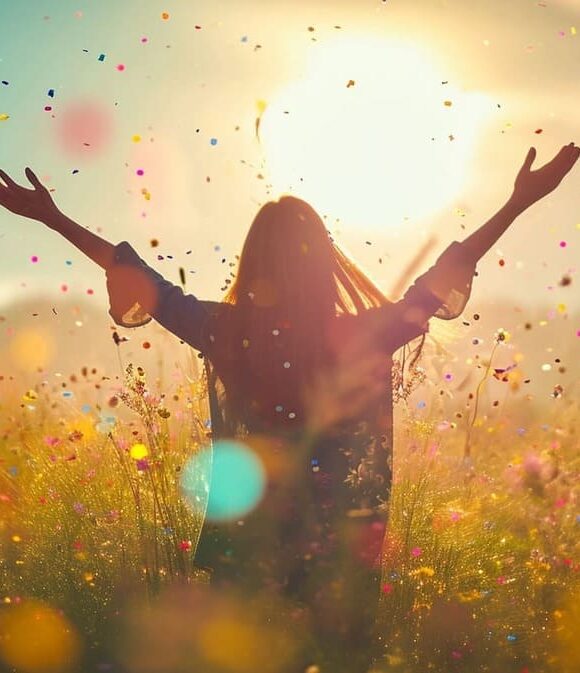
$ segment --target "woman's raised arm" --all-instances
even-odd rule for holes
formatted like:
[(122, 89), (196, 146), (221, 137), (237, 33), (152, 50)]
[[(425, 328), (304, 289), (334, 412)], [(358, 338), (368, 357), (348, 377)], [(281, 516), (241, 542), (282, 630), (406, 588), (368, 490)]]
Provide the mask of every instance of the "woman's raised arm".
[(4, 184), (0, 183), (0, 205), (14, 213), (43, 223), (63, 236), (91, 259), (104, 269), (108, 269), (113, 262), (115, 246), (84, 228), (63, 214), (55, 204), (49, 191), (40, 181), (28, 166), (25, 170), (27, 178), (35, 189), (29, 189), (18, 184), (9, 176), (4, 171), (0, 170), (0, 177)]
[(503, 207), (487, 222), (462, 242), (462, 247), (476, 262), (489, 250), (518, 216), (534, 203), (553, 191), (572, 168), (580, 156), (580, 148), (571, 143), (562, 148), (552, 160), (540, 168), (534, 171), (530, 170), (536, 155), (536, 149), (531, 147), (523, 164), (516, 177), (513, 193)]
[(205, 338), (210, 312), (220, 303), (201, 301), (192, 295), (185, 295), (182, 289), (169, 281), (147, 265), (126, 241), (114, 245), (76, 223), (58, 209), (50, 194), (30, 168), (26, 168), (26, 176), (34, 188), (30, 189), (19, 185), (0, 169), (0, 177), (4, 183), (0, 182), (0, 204), (13, 213), (39, 221), (63, 236), (106, 271), (107, 286), (110, 302), (110, 315), (116, 323), (124, 327), (138, 327), (150, 322), (152, 318), (195, 348), (206, 351), (212, 347)]
[(476, 264), (495, 243), (519, 215), (534, 203), (553, 191), (572, 168), (580, 156), (580, 149), (571, 143), (562, 148), (552, 160), (537, 170), (530, 170), (536, 154), (535, 148), (531, 148), (516, 177), (513, 193), (505, 204), (484, 224), (462, 242), (453, 242), (441, 255), (434, 266), (416, 280), (400, 301), (395, 303), (391, 312), (397, 325), (390, 335), (393, 350), (426, 331), (429, 318), (433, 316), (448, 320), (458, 317), (463, 311), (470, 295)]

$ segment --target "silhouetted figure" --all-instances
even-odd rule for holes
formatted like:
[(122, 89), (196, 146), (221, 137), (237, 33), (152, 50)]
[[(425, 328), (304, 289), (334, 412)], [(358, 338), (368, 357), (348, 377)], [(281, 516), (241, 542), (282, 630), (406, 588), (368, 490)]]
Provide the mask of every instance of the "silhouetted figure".
[[(391, 302), (334, 243), (316, 212), (305, 202), (289, 195), (265, 204), (255, 217), (244, 244), (235, 281), (222, 302), (203, 301), (182, 291), (148, 266), (126, 241), (114, 246), (62, 215), (31, 169), (25, 169), (33, 190), (22, 188), (1, 170), (0, 203), (15, 213), (38, 220), (60, 233), (106, 270), (111, 315), (118, 325), (135, 328), (154, 319), (203, 354), (210, 399), (212, 438), (260, 439), (268, 479), (266, 493), (258, 507), (240, 522), (204, 525), (195, 563), (210, 570), (213, 586), (254, 592), (271, 591), (301, 606), (310, 636), (299, 661), (289, 662), (286, 672), (298, 673), (313, 663), (324, 673), (364, 673), (380, 652), (372, 633), (379, 593), (381, 545), (387, 521), (392, 461), (393, 354), (402, 346), (426, 334), (431, 316), (447, 320), (460, 316), (469, 297), (476, 264), (521, 212), (554, 189), (578, 159), (580, 149), (570, 142), (544, 167), (531, 172), (536, 149), (531, 148), (516, 178), (513, 194), (490, 220), (462, 242), (451, 243), (431, 269), (417, 279), (400, 301)], [(412, 376), (421, 341), (408, 373)]]

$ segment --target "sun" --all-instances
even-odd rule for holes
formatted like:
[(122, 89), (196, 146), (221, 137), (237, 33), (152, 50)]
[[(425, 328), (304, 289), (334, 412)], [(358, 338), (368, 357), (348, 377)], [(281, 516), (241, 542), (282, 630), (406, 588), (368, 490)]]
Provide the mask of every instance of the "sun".
[(450, 204), (460, 193), (469, 168), (476, 138), (494, 110), (491, 100), (481, 93), (460, 91), (436, 66), (431, 55), (412, 45), (383, 39), (361, 37), (336, 40), (317, 49), (306, 68), (304, 78), (284, 86), (269, 100), (260, 122), (260, 137), (264, 151), (266, 168), (275, 197), (282, 193), (292, 193), (308, 201), (320, 212), (340, 219), (343, 224), (375, 229), (400, 226), (406, 218), (416, 219), (432, 214)]

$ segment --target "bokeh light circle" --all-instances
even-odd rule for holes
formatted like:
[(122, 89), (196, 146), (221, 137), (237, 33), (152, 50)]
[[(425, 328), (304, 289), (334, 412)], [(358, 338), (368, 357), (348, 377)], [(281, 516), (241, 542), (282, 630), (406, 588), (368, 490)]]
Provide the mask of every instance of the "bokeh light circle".
[(39, 601), (28, 601), (6, 609), (0, 616), (0, 657), (11, 669), (15, 669), (23, 673), (64, 673), (76, 668), (81, 652), (81, 641), (72, 624), (58, 611)]
[(204, 448), (189, 459), (182, 473), (181, 485), (184, 496), (192, 508), (200, 510), (207, 498), (206, 518), (211, 521), (230, 521), (241, 517), (253, 510), (263, 497), (266, 481), (266, 473), (262, 462), (255, 452), (241, 442), (230, 440), (221, 440), (210, 446)]
[(112, 137), (113, 129), (113, 121), (111, 113), (100, 101), (86, 100), (78, 100), (69, 103), (67, 107), (61, 110), (57, 122), (57, 131), (60, 148), (67, 155), (77, 157), (100, 152), (108, 146)]

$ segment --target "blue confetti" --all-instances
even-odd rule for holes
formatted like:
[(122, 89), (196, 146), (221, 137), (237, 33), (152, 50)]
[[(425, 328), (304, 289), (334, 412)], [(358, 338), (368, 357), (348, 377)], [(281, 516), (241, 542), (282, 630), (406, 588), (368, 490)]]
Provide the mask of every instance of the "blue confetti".
[(102, 62), (105, 60), (105, 54), (100, 54), (98, 58), (99, 61)]
[(54, 98), (55, 89), (49, 89), (48, 92), (48, 96), (52, 98)]
[(218, 141), (217, 138), (211, 138), (210, 140), (210, 144), (213, 146), (217, 145)]

